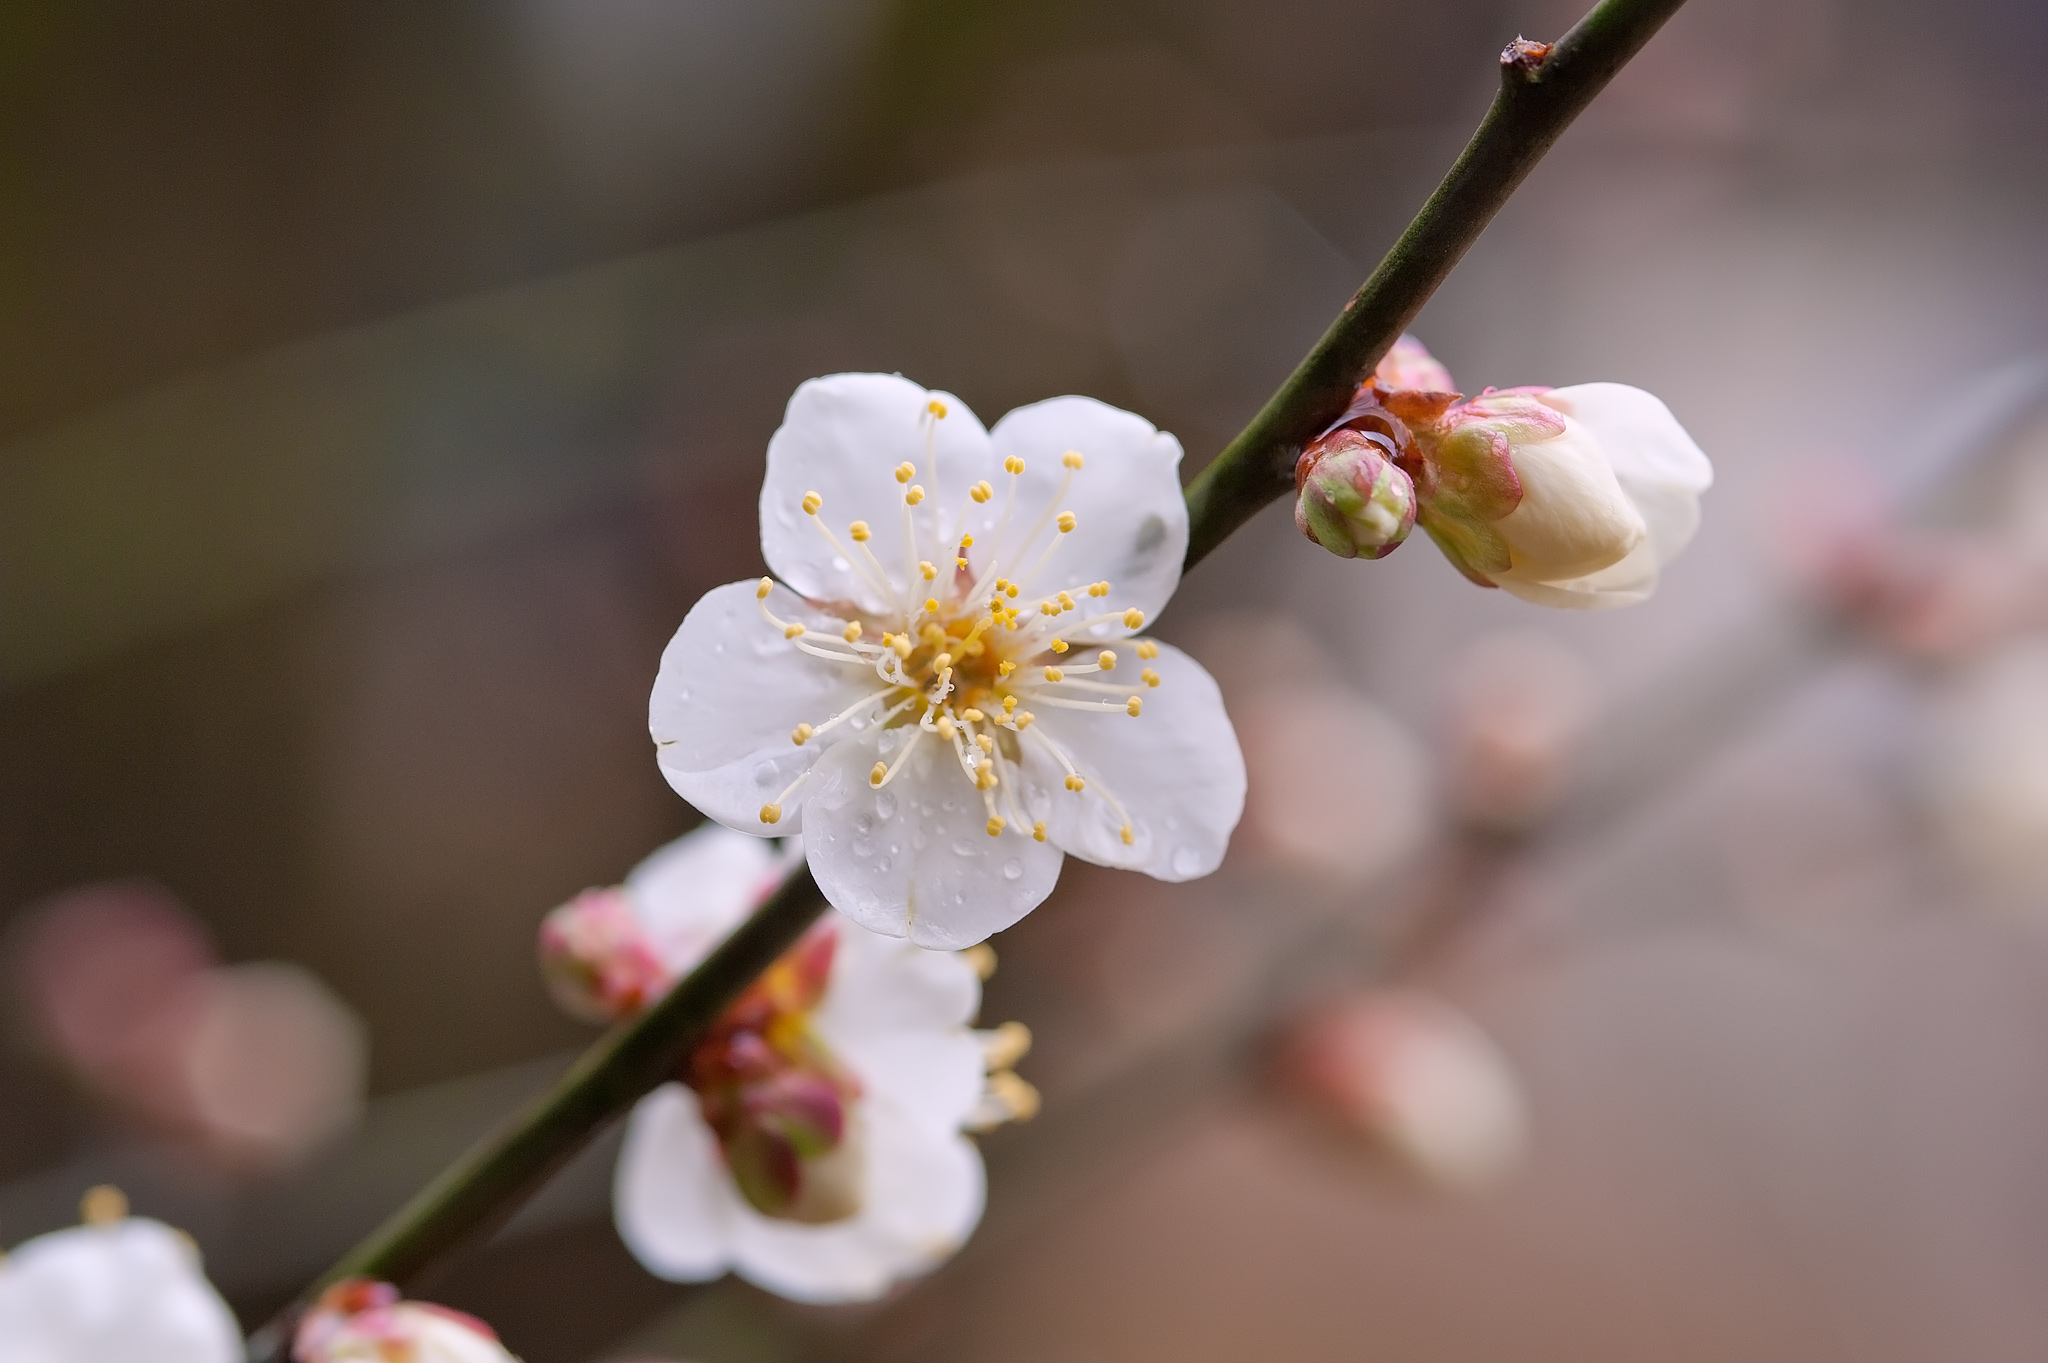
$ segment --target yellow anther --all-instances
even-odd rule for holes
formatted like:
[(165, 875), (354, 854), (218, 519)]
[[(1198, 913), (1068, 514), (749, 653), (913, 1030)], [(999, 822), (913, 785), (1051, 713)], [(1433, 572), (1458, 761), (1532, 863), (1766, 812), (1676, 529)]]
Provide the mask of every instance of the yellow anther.
[(1125, 846), (1134, 845), (1135, 837), (1133, 827), (1127, 823), (1120, 830), (1120, 837)]
[(1159, 652), (1159, 647), (1156, 642), (1149, 640), (1138, 642), (1136, 651), (1141, 659), (1150, 660), (1156, 658)]
[(104, 1226), (127, 1219), (129, 1212), (129, 1200), (117, 1186), (102, 1184), (88, 1189), (80, 1199), (80, 1218), (86, 1226)]
[(853, 521), (849, 527), (849, 535), (856, 542), (865, 542), (871, 538), (871, 533), (866, 521)]
[(1141, 712), (1142, 701), (1140, 697), (1134, 695), (1128, 698), (1126, 705), (1127, 714), (1133, 717), (1138, 717)]
[[(1019, 699), (1014, 695), (1004, 697), (1003, 707), (1006, 714), (1014, 713)], [(1005, 670), (1009, 669), (1014, 664), (1004, 664)]]
[(1005, 595), (1010, 599), (1014, 599), (1019, 595), (1020, 589), (1019, 585), (1015, 583), (1010, 583), (1005, 586), (1004, 591)]
[(807, 514), (816, 515), (822, 506), (822, 496), (814, 491), (806, 493), (801, 500), (801, 507)]
[(773, 802), (762, 805), (759, 816), (762, 823), (771, 825), (779, 821), (782, 811), (779, 804)]
[[(1004, 660), (998, 664), (998, 671), (1000, 676), (1006, 677), (1015, 670), (1016, 665), (1013, 661)], [(1009, 698), (1009, 700), (1014, 702), (1014, 697)], [(1007, 704), (1005, 708), (1010, 708)]]
[(982, 711), (977, 708), (970, 707), (961, 712), (961, 718), (968, 723), (975, 723), (983, 721), (986, 717)]
[(1069, 774), (1065, 779), (1066, 789), (1073, 792), (1082, 792), (1085, 788), (1085, 780), (1077, 774)]
[(1034, 822), (1032, 835), (1035, 841), (1042, 843), (1046, 841), (1046, 824), (1042, 821)]
[(1115, 653), (1109, 650), (1103, 650), (1098, 657), (1098, 664), (1102, 671), (1114, 670), (1117, 660)]
[(806, 631), (806, 627), (800, 623), (792, 622), (784, 625), (783, 630), (786, 639), (794, 639), (803, 635)]
[(943, 643), (947, 637), (942, 627), (936, 623), (926, 623), (919, 632), (919, 637), (925, 645), (936, 647)]
[(960, 541), (960, 549), (972, 548), (974, 542), (971, 534), (963, 534)]
[(772, 579), (768, 577), (763, 577), (757, 587), (757, 600), (764, 600), (770, 595), (773, 585)]
[(941, 714), (936, 722), (936, 729), (940, 737), (949, 742), (956, 736), (957, 726), (951, 715)]
[(920, 561), (918, 566), (921, 576), (927, 581), (935, 580), (938, 570), (930, 561)]
[(935, 418), (943, 419), (947, 414), (947, 407), (936, 398), (927, 403), (927, 411)]
[(1006, 457), (1004, 464), (1005, 471), (1012, 475), (1021, 475), (1025, 469), (1025, 462), (1019, 457), (1013, 455)]
[(955, 562), (957, 568), (964, 571), (969, 567), (968, 560), (963, 557), (956, 557)]
[(1070, 511), (1063, 511), (1056, 517), (1056, 524), (1059, 531), (1063, 533), (1071, 532), (1077, 524), (1075, 514)]
[(1035, 715), (1028, 711), (1021, 711), (1016, 714), (1014, 722), (1014, 728), (1022, 732), (1035, 719)]
[(999, 836), (1005, 828), (1005, 821), (999, 816), (989, 818), (986, 828), (988, 835), (992, 837)]
[(1057, 604), (1051, 601), (1045, 601), (1040, 603), (1038, 610), (1041, 615), (1048, 616), (1056, 615), (1059, 611)]
[(1144, 612), (1136, 608), (1130, 608), (1123, 614), (1122, 621), (1125, 627), (1134, 630), (1142, 627), (1145, 619)]
[(1008, 1021), (982, 1036), (985, 1068), (991, 1071), (1009, 1070), (1029, 1053), (1033, 1039), (1030, 1029), (1022, 1022)]
[(1063, 680), (1063, 672), (1058, 668), (1049, 666), (1043, 669), (1044, 680), (1050, 683), (1056, 683)]
[(915, 466), (911, 462), (905, 461), (897, 466), (894, 472), (895, 479), (901, 484), (908, 484), (915, 474)]
[(914, 641), (907, 635), (895, 636), (891, 646), (901, 659), (907, 659), (914, 650)]
[(1107, 595), (1110, 589), (1110, 584), (1106, 581), (1100, 581), (1089, 586), (1088, 593), (1091, 597), (1103, 597)]
[(988, 1076), (989, 1093), (1007, 1112), (1007, 1120), (1013, 1122), (1026, 1122), (1036, 1116), (1042, 1107), (1042, 1098), (1036, 1088), (1010, 1070), (1001, 1070)]
[(1061, 608), (1065, 610), (1077, 609), (1076, 603), (1069, 592), (1061, 591), (1056, 598)]
[(992, 766), (985, 764), (978, 768), (975, 778), (976, 789), (984, 791), (995, 787), (998, 783), (997, 778)]
[(849, 642), (855, 642), (862, 636), (863, 628), (861, 622), (856, 620), (849, 623), (843, 632), (844, 639)]
[(993, 754), (994, 740), (987, 734), (977, 734), (974, 741), (984, 754)]
[(969, 496), (975, 503), (986, 503), (993, 495), (991, 487), (984, 481), (976, 484), (969, 489)]
[(951, 652), (941, 652), (934, 657), (932, 665), (935, 673), (944, 671), (951, 667), (954, 660)]
[(924, 604), (924, 611), (929, 614), (936, 614), (939, 610), (939, 604), (935, 598), (928, 598)]
[(1063, 454), (1062, 461), (1066, 468), (1079, 471), (1083, 466), (1084, 461), (1081, 452), (1070, 450)]
[(811, 738), (815, 731), (809, 723), (801, 723), (796, 726), (791, 735), (793, 744), (800, 746)]
[(914, 485), (906, 491), (905, 501), (910, 506), (918, 506), (924, 498), (925, 492), (921, 485)]
[(979, 978), (985, 981), (995, 973), (997, 962), (996, 952), (984, 942), (961, 950), (958, 954), (968, 965)]
[(877, 761), (871, 769), (869, 777), (871, 786), (879, 786), (887, 776), (887, 765), (883, 762)]
[(1148, 687), (1156, 688), (1160, 685), (1161, 679), (1159, 674), (1151, 668), (1141, 670), (1141, 678)]
[(1062, 639), (1056, 638), (1050, 641), (1050, 648), (1057, 654), (1063, 654), (1068, 651), (1069, 645)]

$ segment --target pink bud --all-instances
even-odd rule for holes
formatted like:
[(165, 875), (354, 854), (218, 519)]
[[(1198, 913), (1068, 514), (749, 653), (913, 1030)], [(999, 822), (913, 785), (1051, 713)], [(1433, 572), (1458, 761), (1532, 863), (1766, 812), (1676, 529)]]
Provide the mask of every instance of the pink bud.
[(673, 980), (621, 887), (588, 890), (548, 914), (539, 929), (539, 954), (545, 981), (558, 1004), (574, 1016), (591, 1022), (607, 1022), (633, 1015), (667, 990)]
[(1394, 442), (1379, 433), (1340, 429), (1312, 443), (1297, 460), (1296, 526), (1308, 538), (1340, 557), (1378, 559), (1393, 551), (1407, 536), (1417, 516), (1414, 488), (1407, 474), (1394, 464)]
[(330, 1288), (302, 1321), (294, 1339), (294, 1363), (472, 1363), (517, 1363), (488, 1325), (472, 1316), (433, 1304), (402, 1300), (392, 1285), (352, 1279)]
[(1423, 344), (1415, 336), (1403, 334), (1394, 344), (1376, 368), (1371, 381), (1373, 385), (1389, 393), (1404, 391), (1455, 393), (1456, 386), (1447, 368), (1434, 358)]

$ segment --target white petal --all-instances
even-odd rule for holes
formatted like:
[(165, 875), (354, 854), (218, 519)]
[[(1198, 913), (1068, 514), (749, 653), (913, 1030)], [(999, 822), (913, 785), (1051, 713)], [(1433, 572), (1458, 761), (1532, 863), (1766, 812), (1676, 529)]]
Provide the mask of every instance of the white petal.
[[(1025, 600), (1107, 579), (1113, 586), (1108, 599), (1084, 602), (1094, 613), (1138, 607), (1149, 619), (1157, 616), (1177, 588), (1188, 537), (1187, 513), (1178, 474), (1182, 450), (1178, 441), (1142, 418), (1089, 398), (1068, 396), (1015, 409), (999, 421), (990, 435), (998, 460), (1015, 455), (1025, 461), (1025, 472), (1015, 480), (1017, 501), (1007, 533), (995, 534), (1000, 496), (983, 511), (984, 528), (975, 530), (978, 550), (985, 541), (1012, 575), (1034, 565), (1057, 536), (1059, 543), (1041, 571), (1021, 580)], [(1074, 511), (1077, 529), (1061, 537), (1044, 514)], [(1070, 449), (1084, 456), (1064, 496), (1057, 496), (1067, 473), (1061, 458)], [(1120, 636), (1129, 631), (1106, 627), (1098, 637)], [(1024, 544), (1023, 535), (1043, 523), (1035, 539)], [(1001, 490), (1006, 473), (994, 481)]]
[[(926, 734), (888, 786), (875, 790), (868, 780), (875, 752), (845, 745), (822, 756), (806, 789), (806, 852), (814, 878), (835, 908), (866, 928), (932, 948), (956, 949), (974, 944), (1018, 921), (1052, 891), (1062, 858), (1058, 848), (1013, 827), (998, 837), (988, 836), (986, 807), (946, 743)], [(890, 762), (914, 729), (906, 727), (888, 733), (878, 755)]]
[(625, 888), (635, 914), (668, 969), (680, 975), (691, 969), (749, 913), (774, 875), (779, 859), (772, 842), (709, 822), (647, 856), (627, 877)]
[(1644, 390), (1617, 383), (1591, 383), (1550, 390), (1539, 395), (1540, 401), (1594, 429), (1617, 476), (1633, 492), (1644, 487), (1660, 486), (1699, 495), (1713, 483), (1711, 463), (1661, 400)]
[(1647, 537), (1620, 562), (1592, 574), (1550, 582), (1519, 580), (1507, 575), (1495, 575), (1495, 583), (1510, 594), (1535, 604), (1564, 609), (1594, 610), (1615, 608), (1639, 603), (1654, 593), (1660, 572), (1653, 542)]
[(188, 1244), (165, 1225), (132, 1217), (106, 1226), (80, 1227), (35, 1238), (22, 1245), (0, 1265), (0, 1358), (10, 1363), (240, 1363), (241, 1343), (235, 1319), (204, 1277)]
[[(675, 791), (710, 817), (745, 833), (784, 835), (801, 831), (800, 808), (791, 807), (775, 826), (761, 824), (758, 814), (828, 747), (853, 733), (849, 725), (800, 747), (790, 737), (797, 723), (817, 724), (882, 685), (872, 670), (807, 655), (760, 615), (756, 581), (716, 587), (697, 602), (665, 650), (650, 701), (650, 727), (662, 771)], [(799, 621), (838, 633), (833, 619), (777, 585), (765, 603), (778, 619)]]
[[(833, 549), (800, 505), (807, 493), (818, 492), (823, 502), (818, 519), (830, 528), (847, 554), (859, 554), (847, 531), (852, 521), (866, 521), (874, 536), (868, 543), (893, 588), (901, 591), (917, 558), (943, 564), (957, 542), (959, 527), (954, 523), (974, 482), (995, 477), (987, 430), (958, 397), (925, 389), (897, 375), (842, 374), (806, 381), (790, 399), (783, 423), (770, 441), (759, 509), (763, 554), (772, 571), (802, 594), (817, 601), (852, 600), (875, 612), (888, 603), (869, 575)], [(907, 554), (901, 533), (905, 490), (892, 471), (908, 461), (927, 496), (912, 514), (919, 543)], [(933, 399), (943, 404), (948, 415), (935, 421), (926, 410)]]
[[(1247, 780), (1242, 754), (1216, 683), (1197, 662), (1173, 646), (1161, 645), (1158, 657), (1147, 664), (1128, 651), (1112, 675), (1128, 682), (1144, 704), (1136, 719), (1121, 711), (1084, 712), (1037, 706), (1034, 728), (1061, 745), (1089, 786), (1079, 793), (1064, 789), (1064, 770), (1026, 733), (1034, 817), (1046, 819), (1050, 839), (1070, 853), (1097, 864), (1140, 870), (1161, 880), (1184, 881), (1211, 873), (1220, 863), (1243, 808)], [(1120, 819), (1104, 794), (1113, 794), (1128, 814), (1135, 835), (1131, 845), (1122, 842)], [(1148, 665), (1163, 678), (1159, 688), (1145, 687), (1137, 673)]]
[[(519, 1363), (498, 1341), (478, 1332), (469, 1325), (423, 1303), (401, 1302), (391, 1309), (390, 1316), (400, 1325), (414, 1349), (407, 1357), (407, 1363)], [(382, 1360), (390, 1355), (374, 1341), (365, 1341), (367, 1346), (360, 1355), (347, 1356)]]
[(1493, 526), (1508, 542), (1513, 567), (1495, 578), (1543, 582), (1590, 573), (1616, 564), (1642, 543), (1646, 532), (1639, 513), (1618, 482), (1599, 434), (1567, 417), (1567, 430), (1551, 439), (1515, 444), (1514, 465), (1522, 486), (1522, 499), (1511, 513)]
[(884, 1096), (936, 1133), (957, 1132), (981, 1096), (985, 1070), (981, 1045), (966, 1028), (979, 1005), (980, 983), (972, 968), (954, 952), (929, 950), (846, 923), (842, 927), (830, 985), (816, 1017), (819, 1030), (831, 1050), (855, 1072), (869, 1094)]
[(743, 1207), (711, 1131), (701, 1117), (695, 1095), (681, 1084), (669, 1083), (653, 1091), (634, 1108), (614, 1174), (614, 1212), (619, 1235), (637, 1260), (652, 1274), (670, 1281), (706, 1281), (722, 1275), (731, 1264), (732, 1226)]
[(956, 1132), (938, 1134), (881, 1096), (871, 1096), (859, 1105), (869, 1154), (868, 1180), (861, 1212), (846, 1220), (824, 1225), (805, 1225), (763, 1217), (748, 1208), (735, 1227), (735, 1270), (757, 1285), (794, 1300), (819, 1304), (871, 1300), (883, 1294), (894, 1281), (928, 1272), (956, 1252), (979, 1221), (985, 1200), (985, 1177), (981, 1159), (970, 1141)]

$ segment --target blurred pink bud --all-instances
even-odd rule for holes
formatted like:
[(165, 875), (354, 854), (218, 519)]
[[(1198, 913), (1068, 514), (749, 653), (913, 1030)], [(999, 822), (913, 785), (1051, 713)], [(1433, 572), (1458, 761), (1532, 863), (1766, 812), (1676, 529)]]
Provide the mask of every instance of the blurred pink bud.
[(1372, 385), (1388, 392), (1411, 391), (1442, 393), (1456, 393), (1456, 386), (1447, 368), (1432, 356), (1423, 343), (1412, 335), (1402, 334), (1376, 368), (1371, 380)]
[(328, 1289), (301, 1322), (294, 1340), (294, 1363), (517, 1363), (488, 1325), (464, 1313), (427, 1303), (402, 1300), (395, 1286), (352, 1279)]
[(547, 914), (539, 930), (539, 950), (543, 973), (551, 995), (564, 1010), (585, 1021), (609, 1022), (633, 1015), (665, 991), (673, 980), (650, 936), (637, 917), (623, 887), (589, 890)]
[(1573, 655), (1548, 637), (1530, 633), (1505, 633), (1484, 637), (1466, 650), (1451, 666), (1446, 762), (1447, 793), (1453, 812), (1468, 825), (1493, 832), (1524, 832), (1548, 814), (1562, 794), (1593, 712), (1594, 684), (1590, 671)]
[(1377, 433), (1342, 428), (1312, 443), (1297, 460), (1295, 522), (1302, 534), (1339, 557), (1377, 559), (1393, 551), (1408, 536), (1417, 515), (1414, 489), (1408, 475), (1392, 462), (1397, 451), (1391, 439)]
[(1527, 1145), (1527, 1117), (1521, 1089), (1508, 1059), (1484, 1032), (1464, 1014), (1431, 995), (1405, 990), (1359, 994), (1308, 1013), (1287, 1032), (1281, 1056), (1284, 1076), (1304, 1097), (1399, 1163), (1412, 1176), (1433, 1187), (1452, 1192), (1475, 1191), (1497, 1182), (1521, 1162)]
[(2002, 907), (2037, 916), (2048, 903), (2048, 635), (2015, 640), (1982, 660), (1958, 677), (1940, 710), (1927, 781), (1935, 822), (1950, 857), (1981, 892)]

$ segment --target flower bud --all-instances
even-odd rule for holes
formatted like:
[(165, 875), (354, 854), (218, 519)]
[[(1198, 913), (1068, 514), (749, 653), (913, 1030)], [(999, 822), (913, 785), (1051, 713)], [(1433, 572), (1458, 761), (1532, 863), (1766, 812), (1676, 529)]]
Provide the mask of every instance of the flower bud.
[(517, 1363), (488, 1325), (466, 1314), (432, 1304), (403, 1300), (390, 1284), (350, 1279), (327, 1290), (301, 1323), (294, 1340), (295, 1363), (387, 1363), (399, 1359), (409, 1363)]
[(1423, 343), (1412, 335), (1404, 334), (1396, 340), (1374, 371), (1370, 384), (1388, 393), (1407, 391), (1443, 393), (1453, 393), (1457, 390), (1448, 369), (1432, 356)]
[(1389, 553), (1405, 539), (1416, 521), (1415, 491), (1409, 476), (1393, 463), (1394, 446), (1387, 436), (1342, 428), (1310, 444), (1297, 462), (1295, 523), (1305, 536), (1340, 557), (1378, 559)]
[(547, 914), (539, 930), (539, 953), (543, 974), (551, 995), (564, 1010), (585, 1021), (608, 1023), (634, 1014), (667, 989), (672, 980), (646, 930), (635, 915), (623, 888), (591, 889)]

